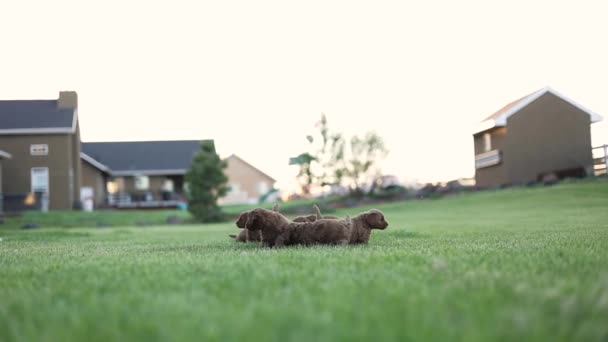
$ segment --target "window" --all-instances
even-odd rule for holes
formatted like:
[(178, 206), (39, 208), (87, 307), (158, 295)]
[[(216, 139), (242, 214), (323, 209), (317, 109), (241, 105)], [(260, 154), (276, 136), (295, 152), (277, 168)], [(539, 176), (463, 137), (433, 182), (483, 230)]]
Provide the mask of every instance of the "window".
[(106, 189), (108, 193), (112, 194), (118, 192), (118, 185), (116, 181), (108, 181), (106, 184)]
[(265, 194), (269, 191), (269, 187), (267, 183), (263, 181), (257, 184), (257, 189), (259, 194), (261, 195)]
[(149, 178), (148, 176), (140, 175), (139, 176), (135, 176), (134, 181), (136, 190), (148, 190), (149, 186)]
[(168, 192), (174, 192), (174, 183), (172, 179), (165, 179), (163, 182), (162, 186), (162, 190)]
[(36, 167), (31, 169), (31, 192), (35, 192), (46, 193), (48, 194), (49, 190), (49, 169), (46, 167)]
[(492, 150), (491, 141), (491, 135), (490, 133), (486, 133), (483, 135), (484, 143), (484, 152), (488, 152)]
[(229, 184), (229, 188), (230, 188), (229, 192), (232, 193), (239, 193), (241, 191), (239, 183), (231, 183), (233, 184)]

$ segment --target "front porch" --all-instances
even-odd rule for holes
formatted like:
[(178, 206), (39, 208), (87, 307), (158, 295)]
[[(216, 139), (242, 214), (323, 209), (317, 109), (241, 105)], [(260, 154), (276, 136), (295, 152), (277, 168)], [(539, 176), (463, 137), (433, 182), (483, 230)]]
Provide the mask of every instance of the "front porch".
[(156, 208), (176, 208), (186, 202), (184, 194), (184, 175), (156, 176), (136, 175), (138, 176), (125, 176), (112, 178), (107, 184), (108, 192), (105, 203), (109, 207), (119, 209), (128, 209), (145, 208), (149, 209)]

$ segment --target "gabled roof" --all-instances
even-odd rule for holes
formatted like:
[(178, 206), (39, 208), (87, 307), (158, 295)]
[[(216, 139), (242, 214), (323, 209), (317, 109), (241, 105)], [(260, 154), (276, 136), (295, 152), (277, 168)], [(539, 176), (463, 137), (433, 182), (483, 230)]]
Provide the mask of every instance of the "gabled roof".
[(267, 174), (246, 161), (235, 154), (231, 154), (230, 156), (225, 159), (227, 160), (232, 158), (237, 159), (243, 163), (259, 173), (263, 176), (269, 179), (273, 182), (277, 182), (275, 181), (277, 180)]
[(201, 140), (183, 140), (179, 141), (144, 141), (122, 142), (104, 142), (82, 143), (81, 149), (83, 154), (97, 162), (97, 164), (109, 169), (109, 173), (115, 176), (142, 175), (184, 175), (190, 167), (193, 157), (200, 149)]
[(87, 162), (94, 167), (103, 172), (107, 173), (111, 173), (111, 170), (107, 166), (100, 163), (85, 153), (81, 152), (80, 155), (81, 159)]
[(72, 108), (58, 108), (58, 100), (2, 100), (0, 103), (0, 135), (5, 134), (67, 134), (75, 132), (77, 119), (76, 110)]
[(477, 127), (476, 134), (495, 127), (506, 127), (507, 119), (545, 94), (549, 93), (576, 107), (589, 115), (592, 123), (600, 121), (604, 118), (603, 117), (549, 87), (545, 87), (508, 104), (482, 121)]

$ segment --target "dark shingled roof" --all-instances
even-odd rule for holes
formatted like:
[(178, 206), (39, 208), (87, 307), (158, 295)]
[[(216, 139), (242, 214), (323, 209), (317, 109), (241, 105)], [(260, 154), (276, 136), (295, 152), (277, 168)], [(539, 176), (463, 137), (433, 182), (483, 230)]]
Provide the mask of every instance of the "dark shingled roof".
[(125, 174), (136, 174), (140, 172), (145, 175), (147, 171), (152, 171), (159, 174), (183, 174), (186, 170), (190, 168), (193, 157), (200, 149), (201, 140), (183, 140), (179, 141), (146, 141), (124, 142), (106, 142), (82, 143), (82, 152), (111, 169), (111, 173), (116, 175)]
[(57, 105), (57, 100), (4, 100), (0, 102), (0, 130), (25, 129), (47, 129), (51, 128), (70, 129), (73, 127), (73, 122), (75, 113), (74, 109), (59, 109)]

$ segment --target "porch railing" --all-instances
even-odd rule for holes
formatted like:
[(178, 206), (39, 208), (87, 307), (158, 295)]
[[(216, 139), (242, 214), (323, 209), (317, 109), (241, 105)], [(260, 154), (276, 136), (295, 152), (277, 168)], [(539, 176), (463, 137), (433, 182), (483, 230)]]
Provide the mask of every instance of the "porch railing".
[(169, 192), (147, 192), (145, 193), (115, 193), (107, 195), (107, 205), (111, 207), (124, 209), (137, 208), (173, 208), (177, 207), (184, 201), (182, 196), (180, 194)]
[(475, 165), (476, 169), (479, 169), (499, 164), (501, 161), (501, 154), (500, 150), (494, 150), (482, 153), (475, 156)]
[(594, 163), (594, 171), (595, 175), (606, 175), (608, 171), (608, 145), (604, 143), (604, 145), (592, 148), (593, 159)]

